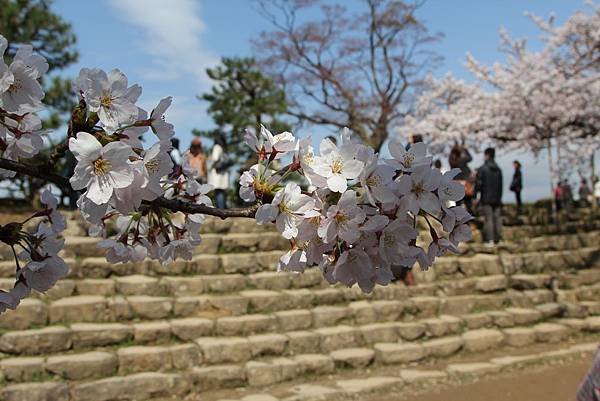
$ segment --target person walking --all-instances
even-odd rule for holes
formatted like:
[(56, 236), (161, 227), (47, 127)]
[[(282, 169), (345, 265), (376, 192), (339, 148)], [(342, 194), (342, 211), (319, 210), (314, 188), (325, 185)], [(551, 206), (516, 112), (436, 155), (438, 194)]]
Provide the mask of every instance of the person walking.
[(503, 182), (502, 172), (495, 161), (495, 148), (487, 148), (484, 152), (484, 163), (478, 170), (476, 175), (475, 190), (475, 198), (479, 194), (478, 206), (484, 218), (484, 230), (483, 234), (485, 246), (491, 247), (502, 240), (502, 224), (501, 217)]
[(207, 183), (207, 157), (203, 150), (202, 142), (200, 138), (194, 138), (191, 143), (189, 150), (185, 154), (186, 159), (189, 165), (195, 169), (197, 173), (197, 180), (201, 183)]
[(522, 210), (522, 206), (521, 193), (523, 187), (522, 180), (521, 163), (515, 159), (513, 162), (514, 171), (510, 187), (510, 190), (515, 193), (516, 202), (517, 208), (517, 213), (520, 214)]
[(459, 204), (463, 203), (468, 211), (473, 215), (473, 198), (474, 200), (473, 176), (472, 172), (468, 164), (472, 161), (472, 156), (465, 146), (456, 142), (451, 150), (448, 161), (451, 169), (457, 168), (461, 170), (459, 174), (454, 178), (462, 183), (465, 188), (465, 196), (463, 200), (459, 202)]
[(232, 164), (228, 156), (225, 151), (226, 147), (224, 138), (220, 135), (215, 137), (215, 142), (212, 148), (209, 158), (208, 184), (212, 185), (214, 189), (216, 207), (222, 209), (227, 208), (226, 191), (229, 187), (229, 169)]

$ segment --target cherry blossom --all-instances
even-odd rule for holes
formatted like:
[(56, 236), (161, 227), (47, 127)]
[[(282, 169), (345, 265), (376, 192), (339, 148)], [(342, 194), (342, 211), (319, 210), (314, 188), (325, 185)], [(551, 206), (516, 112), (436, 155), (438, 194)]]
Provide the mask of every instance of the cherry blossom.
[(79, 132), (75, 138), (71, 138), (69, 142), (69, 148), (78, 162), (73, 176), (70, 181), (73, 188), (77, 190), (88, 188), (85, 196), (97, 204), (107, 203), (111, 197), (115, 188), (125, 188), (133, 182), (133, 176), (128, 160), (132, 150), (129, 146), (121, 142), (112, 142), (103, 147), (93, 135), (85, 132)]
[(343, 145), (340, 149), (328, 139), (324, 139), (321, 143), (320, 148), (321, 156), (316, 156), (313, 168), (314, 172), (327, 180), (327, 186), (331, 191), (343, 193), (348, 187), (348, 180), (355, 179), (359, 176), (365, 164), (355, 158), (357, 147), (350, 144)]
[(124, 123), (130, 123), (134, 121), (138, 115), (138, 109), (135, 103), (141, 92), (141, 88), (136, 85), (128, 88), (128, 82), (126, 77), (122, 72), (117, 69), (111, 70), (108, 74), (102, 70), (98, 69), (89, 70), (83, 69), (76, 81), (76, 87), (83, 91), (83, 95), (89, 107), (90, 111), (98, 113), (99, 120), (108, 127), (115, 128)]
[(174, 126), (164, 120), (164, 115), (167, 109), (171, 105), (172, 101), (172, 97), (163, 98), (159, 103), (156, 108), (152, 110), (150, 117), (151, 123), (151, 128), (158, 138), (162, 139), (169, 139), (173, 135), (174, 131)]
[(311, 197), (301, 194), (301, 188), (295, 183), (288, 183), (282, 191), (277, 192), (273, 200), (270, 204), (264, 204), (257, 210), (256, 219), (259, 224), (263, 224), (274, 221), (278, 230), (284, 238), (290, 239), (298, 234), (297, 222), (299, 217), (314, 217), (315, 213), (311, 210), (314, 208), (314, 201)]
[(433, 192), (440, 186), (441, 180), (441, 173), (429, 166), (422, 165), (414, 170), (413, 174), (401, 176), (398, 180), (398, 191), (402, 196), (400, 200), (401, 208), (404, 208), (414, 214), (418, 214), (420, 209), (432, 214), (436, 214), (440, 211), (441, 205), (440, 199)]

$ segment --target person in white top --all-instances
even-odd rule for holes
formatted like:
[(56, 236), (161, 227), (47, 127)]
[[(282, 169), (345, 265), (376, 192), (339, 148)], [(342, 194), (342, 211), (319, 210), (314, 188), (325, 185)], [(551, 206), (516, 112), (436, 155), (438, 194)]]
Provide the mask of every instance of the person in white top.
[(226, 195), (226, 191), (229, 187), (229, 169), (231, 166), (229, 159), (225, 151), (225, 146), (224, 139), (220, 137), (216, 137), (215, 142), (212, 148), (211, 153), (208, 159), (209, 168), (208, 175), (208, 184), (212, 185), (214, 189), (216, 208), (227, 208)]

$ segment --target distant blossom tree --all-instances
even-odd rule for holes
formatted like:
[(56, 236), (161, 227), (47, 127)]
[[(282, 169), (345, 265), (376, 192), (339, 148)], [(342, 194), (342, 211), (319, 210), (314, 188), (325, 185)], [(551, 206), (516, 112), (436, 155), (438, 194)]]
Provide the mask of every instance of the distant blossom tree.
[(488, 118), (486, 114), (486, 94), (478, 85), (468, 84), (448, 74), (441, 81), (429, 76), (426, 82), (426, 89), (422, 92), (415, 105), (414, 111), (401, 122), (396, 131), (401, 137), (408, 138), (412, 135), (421, 135), (434, 153), (449, 153), (451, 147), (456, 143), (466, 144), (470, 148), (480, 148), (490, 141), (486, 134), (486, 130)]
[[(342, 5), (316, 0), (257, 0), (262, 15), (272, 24), (274, 30), (260, 34), (254, 41), (257, 58), (262, 69), (284, 87), (288, 103), (288, 113), (302, 122), (341, 129), (347, 127), (357, 134), (363, 142), (379, 151), (395, 124), (410, 111), (415, 94), (422, 85), (426, 74), (438, 64), (440, 58), (430, 50), (429, 46), (440, 38), (439, 34), (432, 35), (416, 14), (423, 1), (408, 2), (395, 0), (366, 0), (362, 2), (364, 11), (358, 14), (351, 13)], [(319, 10), (320, 19), (303, 19), (303, 13), (315, 8)]]

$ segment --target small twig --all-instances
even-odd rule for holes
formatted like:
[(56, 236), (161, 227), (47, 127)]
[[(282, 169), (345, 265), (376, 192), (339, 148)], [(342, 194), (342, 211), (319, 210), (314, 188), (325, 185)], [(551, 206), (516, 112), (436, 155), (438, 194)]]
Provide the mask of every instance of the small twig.
[(65, 156), (66, 151), (68, 150), (69, 144), (69, 137), (67, 137), (64, 141), (55, 147), (51, 154), (49, 158), (48, 164), (53, 167), (58, 161), (60, 159)]

